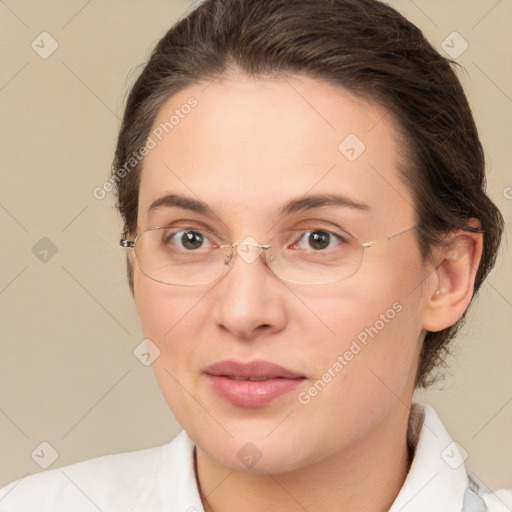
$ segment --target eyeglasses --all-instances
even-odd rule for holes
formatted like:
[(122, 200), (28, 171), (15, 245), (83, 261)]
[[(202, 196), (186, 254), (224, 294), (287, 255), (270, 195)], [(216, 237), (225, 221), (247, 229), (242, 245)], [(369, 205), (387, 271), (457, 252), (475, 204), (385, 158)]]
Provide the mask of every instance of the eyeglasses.
[(337, 233), (322, 229), (309, 229), (291, 230), (279, 233), (267, 244), (260, 244), (252, 237), (246, 237), (243, 241), (231, 244), (226, 242), (220, 237), (207, 231), (193, 228), (155, 227), (138, 234), (134, 240), (120, 239), (120, 245), (125, 248), (133, 248), (137, 263), (144, 274), (153, 280), (164, 284), (185, 286), (207, 284), (217, 280), (225, 274), (233, 265), (235, 252), (247, 263), (252, 263), (262, 255), (268, 268), (281, 280), (294, 283), (314, 285), (331, 283), (343, 280), (355, 274), (361, 266), (363, 255), (366, 249), (396, 238), (418, 227), (414, 226), (378, 241), (361, 243), (358, 239), (347, 234)]

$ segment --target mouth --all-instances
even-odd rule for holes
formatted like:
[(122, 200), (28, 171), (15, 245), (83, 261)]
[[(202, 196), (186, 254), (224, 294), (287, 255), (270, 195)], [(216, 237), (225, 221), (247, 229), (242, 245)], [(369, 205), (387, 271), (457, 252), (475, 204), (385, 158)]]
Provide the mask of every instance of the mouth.
[(247, 363), (242, 363), (234, 361), (221, 361), (210, 366), (203, 371), (216, 394), (233, 405), (241, 407), (261, 407), (292, 391), (305, 380), (305, 376), (282, 366), (266, 361), (257, 360)]
[(238, 376), (235, 376), (219, 375), (225, 377), (232, 380), (245, 381), (249, 381), (253, 382), (264, 381), (277, 378), (284, 378), (282, 377), (273, 377), (269, 375), (261, 377), (252, 377), (252, 376), (247, 378)]

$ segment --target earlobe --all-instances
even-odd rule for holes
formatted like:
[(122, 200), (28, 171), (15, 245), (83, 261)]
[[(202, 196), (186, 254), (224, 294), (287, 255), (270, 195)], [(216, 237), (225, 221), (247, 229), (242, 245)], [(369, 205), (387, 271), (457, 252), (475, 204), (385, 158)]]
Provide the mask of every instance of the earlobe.
[(483, 245), (483, 234), (464, 231), (459, 231), (450, 236), (448, 247), (438, 249), (440, 262), (434, 270), (434, 281), (436, 288), (434, 292), (429, 291), (429, 297), (427, 297), (422, 319), (422, 326), (425, 331), (436, 332), (442, 330), (456, 323), (464, 313), (472, 299), (475, 279), (482, 253)]

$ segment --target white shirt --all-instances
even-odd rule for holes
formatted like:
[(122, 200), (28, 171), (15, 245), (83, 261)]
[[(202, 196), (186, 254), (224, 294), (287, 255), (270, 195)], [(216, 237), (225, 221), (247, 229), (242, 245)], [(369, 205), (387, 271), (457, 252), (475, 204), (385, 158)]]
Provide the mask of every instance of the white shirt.
[[(100, 457), (25, 477), (13, 482), (0, 490), (0, 512), (128, 512), (204, 512), (194, 472), (194, 444), (183, 430), (174, 440), (160, 447)], [(408, 433), (408, 442), (414, 449), (414, 457), (405, 481), (389, 512), (512, 512), (512, 489), (485, 493), (468, 477), (458, 445), (453, 442), (434, 410), (428, 405), (414, 403), (411, 409)]]

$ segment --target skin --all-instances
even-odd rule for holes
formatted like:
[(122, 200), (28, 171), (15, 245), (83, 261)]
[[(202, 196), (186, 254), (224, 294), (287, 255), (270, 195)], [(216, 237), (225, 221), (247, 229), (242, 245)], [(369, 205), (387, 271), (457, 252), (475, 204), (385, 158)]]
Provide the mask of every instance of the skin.
[[(481, 249), (480, 235), (455, 233), (456, 255), (437, 250), (435, 266), (423, 262), (413, 231), (366, 250), (359, 272), (342, 282), (313, 286), (286, 283), (278, 279), (260, 258), (249, 264), (237, 256), (231, 270), (215, 283), (193, 286), (164, 285), (150, 279), (134, 264), (135, 303), (145, 334), (161, 351), (152, 368), (171, 410), (196, 445), (197, 475), (205, 510), (222, 511), (311, 510), (384, 511), (390, 507), (403, 484), (409, 465), (406, 430), (417, 365), (425, 329), (438, 330), (454, 323), (468, 306)], [(332, 229), (339, 225), (364, 241), (379, 240), (415, 225), (414, 196), (401, 179), (398, 168), (403, 148), (392, 115), (383, 108), (323, 82), (295, 75), (280, 79), (251, 79), (235, 73), (207, 84), (198, 83), (169, 98), (154, 121), (155, 128), (193, 95), (199, 103), (144, 159), (139, 196), (138, 231), (171, 223), (212, 230), (237, 243), (249, 235), (266, 244), (274, 234), (290, 228)], [(260, 408), (235, 407), (214, 393), (202, 371), (210, 364), (224, 359), (273, 361), (307, 377), (301, 387)], [(296, 398), (326, 372), (363, 329), (372, 325), (396, 302), (403, 308), (307, 405)], [(368, 212), (344, 207), (325, 207), (299, 212), (277, 221), (277, 210), (291, 198), (336, 191), (369, 206)], [(169, 192), (205, 201), (216, 215), (208, 216), (178, 208), (162, 208), (148, 214), (150, 203)], [(351, 163), (337, 148), (351, 132), (364, 142), (366, 150)], [(248, 441), (255, 445), (262, 458), (250, 469), (236, 455)]]

